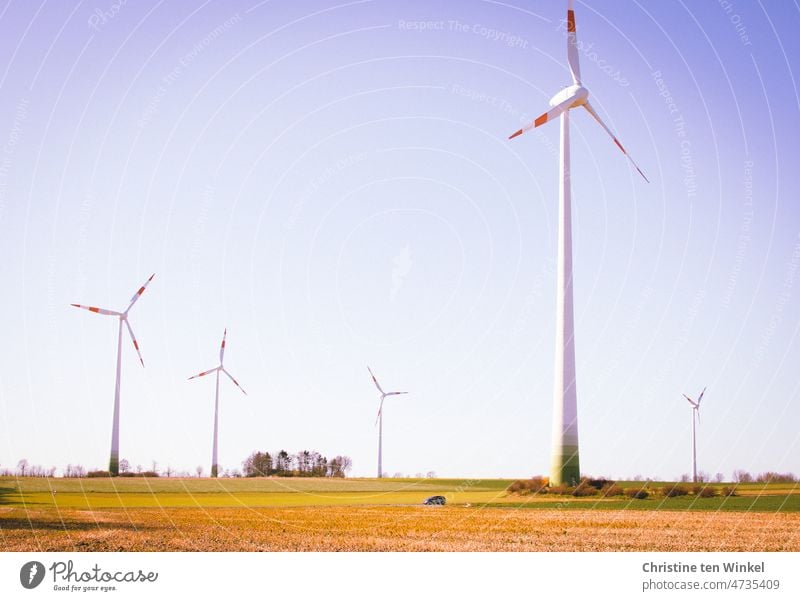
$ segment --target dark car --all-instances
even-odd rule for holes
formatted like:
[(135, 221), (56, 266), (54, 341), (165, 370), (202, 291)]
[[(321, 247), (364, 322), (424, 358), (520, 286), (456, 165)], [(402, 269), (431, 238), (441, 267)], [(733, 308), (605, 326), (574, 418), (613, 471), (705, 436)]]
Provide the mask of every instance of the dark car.
[(444, 496), (437, 495), (426, 498), (423, 502), (424, 505), (446, 505), (446, 500)]

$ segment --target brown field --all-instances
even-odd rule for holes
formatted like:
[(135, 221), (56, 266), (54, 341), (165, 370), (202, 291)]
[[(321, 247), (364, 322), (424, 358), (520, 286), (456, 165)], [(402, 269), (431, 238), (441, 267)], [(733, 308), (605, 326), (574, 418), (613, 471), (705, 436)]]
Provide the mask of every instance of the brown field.
[(366, 506), (336, 506), (332, 507), (199, 508), (148, 508), (87, 510), (44, 508), (0, 507), (0, 544), (5, 551), (436, 551), (800, 551), (800, 513), (723, 512), (694, 511), (672, 512), (597, 509), (564, 511), (493, 508)]

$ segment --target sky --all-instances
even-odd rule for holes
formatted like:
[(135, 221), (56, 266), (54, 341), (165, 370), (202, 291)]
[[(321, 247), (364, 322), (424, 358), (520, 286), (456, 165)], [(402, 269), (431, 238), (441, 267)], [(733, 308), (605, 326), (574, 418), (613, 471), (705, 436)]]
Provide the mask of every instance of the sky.
[[(548, 99), (571, 82), (566, 62), (565, 2), (242, 1), (203, 2), (5, 1), (0, 7), (0, 329), (0, 470), (23, 458), (42, 466), (106, 468), (110, 446), (117, 330), (113, 318), (76, 310), (70, 302), (120, 310), (152, 272), (156, 276), (130, 315), (146, 367), (127, 338), (122, 341), (121, 456), (137, 466), (210, 471), (214, 380), (186, 378), (216, 364), (223, 328), (229, 328), (225, 365), (249, 394), (221, 382), (219, 461), (233, 470), (254, 450), (311, 450), (353, 457), (353, 476), (374, 476), (377, 461), (376, 396), (367, 364), (386, 389), (410, 391), (385, 403), (383, 464), (386, 472), (476, 478), (529, 476), (548, 473), (553, 399), (559, 126), (551, 123), (509, 142), (507, 136), (548, 108)], [(691, 408), (684, 398), (706, 389), (697, 436), (698, 468), (712, 475), (736, 470), (800, 472), (800, 341), (800, 182), (799, 7), (797, 2), (642, 0), (606, 3), (575, 2), (582, 75), (593, 105), (651, 180), (646, 184), (587, 113), (574, 110), (571, 118), (577, 383), (582, 472), (596, 476), (674, 478), (691, 471)]]

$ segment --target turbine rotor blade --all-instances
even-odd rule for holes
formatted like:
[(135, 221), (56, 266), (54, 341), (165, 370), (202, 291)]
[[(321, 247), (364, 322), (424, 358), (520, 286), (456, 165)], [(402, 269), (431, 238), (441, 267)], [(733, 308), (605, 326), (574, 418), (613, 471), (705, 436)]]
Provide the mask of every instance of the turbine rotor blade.
[(70, 304), (74, 307), (83, 309), (92, 312), (100, 314), (107, 315), (120, 316), (121, 313), (114, 311), (91, 306), (86, 306), (78, 304)]
[(683, 395), (692, 406), (696, 408), (697, 406), (698, 408), (698, 404), (685, 394)]
[(226, 375), (230, 378), (233, 383), (246, 395), (247, 395), (246, 391), (242, 388), (235, 378), (226, 370), (222, 367), (218, 368)]
[(702, 399), (706, 389), (705, 386), (699, 397), (697, 403), (699, 408), (699, 405)]
[(216, 367), (202, 372), (198, 374), (194, 375), (187, 379), (189, 380), (201, 377), (217, 371), (221, 368), (220, 367)]
[(373, 373), (369, 367), (368, 365), (367, 367), (369, 372), (375, 385), (383, 396), (384, 392)]
[(577, 40), (575, 16), (573, 8), (573, 0), (569, 0), (568, 4), (567, 19), (567, 56), (570, 70), (574, 84), (580, 85), (581, 81), (579, 58), (577, 44)]
[(571, 96), (566, 100), (550, 109), (550, 110), (536, 118), (534, 121), (512, 134), (508, 139), (512, 139), (553, 119), (568, 109), (575, 101), (575, 96)]
[(636, 169), (646, 182), (650, 183), (648, 179), (612, 132), (601, 119), (588, 101), (583, 106), (605, 130), (611, 137), (617, 146), (626, 156), (631, 163)]
[(386, 395), (381, 396), (381, 402), (379, 408), (376, 418), (375, 425), (377, 425), (382, 413), (382, 409), (384, 401)]
[(130, 303), (127, 308), (125, 312), (127, 313), (131, 308), (138, 300), (144, 292), (149, 283), (151, 282), (155, 274), (152, 274), (148, 279), (137, 291), (133, 296), (130, 301)]
[(700, 419), (699, 406), (696, 406), (694, 410), (695, 412), (698, 424), (700, 423)]
[(404, 394), (408, 394), (408, 392), (389, 392), (384, 394), (386, 395), (384, 396), (400, 395)]
[(144, 363), (139, 347), (138, 343), (131, 327), (127, 319), (123, 318), (123, 320), (126, 326), (130, 336), (135, 349), (142, 365), (144, 368)]
[(225, 328), (219, 354), (220, 364), (221, 366), (223, 363), (223, 359), (225, 350), (226, 340), (227, 329)]

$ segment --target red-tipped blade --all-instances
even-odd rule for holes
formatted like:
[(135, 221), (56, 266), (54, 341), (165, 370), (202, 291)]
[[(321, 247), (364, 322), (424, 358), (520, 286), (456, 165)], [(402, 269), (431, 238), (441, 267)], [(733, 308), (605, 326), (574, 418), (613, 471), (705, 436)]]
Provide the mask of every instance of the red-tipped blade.
[(187, 379), (189, 380), (197, 378), (202, 377), (211, 373), (213, 373), (219, 370), (221, 368), (217, 367), (202, 372), (198, 374), (194, 375)]
[(379, 408), (376, 418), (375, 423), (376, 426), (382, 414), (382, 409), (385, 398), (384, 394), (381, 398), (381, 402)]
[(119, 312), (115, 311), (108, 310), (92, 306), (87, 306), (76, 304), (70, 304), (74, 307), (83, 309), (92, 312), (105, 315), (112, 315), (117, 316), (121, 315)]
[(131, 327), (127, 319), (122, 319), (125, 323), (135, 349), (142, 365), (144, 368), (144, 363), (139, 347), (138, 343)]
[(611, 137), (619, 149), (623, 152), (634, 167), (639, 173), (645, 181), (649, 183), (648, 179), (619, 141), (598, 115), (588, 101), (583, 105), (586, 109)]
[(577, 46), (577, 38), (575, 16), (573, 8), (573, 1), (568, 2), (567, 21), (567, 53), (568, 63), (574, 84), (580, 84), (581, 78), (580, 71), (579, 58)]
[(384, 392), (377, 380), (375, 376), (369, 367), (368, 365), (367, 367), (369, 372), (375, 385), (383, 396)]
[(231, 380), (246, 396), (246, 392), (232, 375), (223, 368), (220, 368), (223, 373), (228, 376)]
[(147, 280), (137, 291), (133, 296), (130, 301), (128, 308), (126, 310), (126, 314), (130, 309), (138, 300), (144, 292), (149, 283), (153, 280), (155, 274), (152, 274)]
[(557, 117), (571, 106), (575, 101), (575, 96), (571, 96), (571, 97), (559, 104), (553, 107), (548, 111), (539, 116), (532, 122), (510, 136), (509, 139), (512, 139), (553, 119)]

